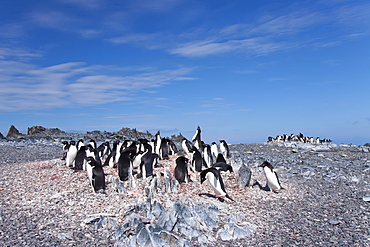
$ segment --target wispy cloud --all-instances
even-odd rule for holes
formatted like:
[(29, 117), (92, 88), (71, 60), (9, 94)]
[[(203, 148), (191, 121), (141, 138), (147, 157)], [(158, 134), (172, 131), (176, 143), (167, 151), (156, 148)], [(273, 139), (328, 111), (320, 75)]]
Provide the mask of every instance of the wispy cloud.
[(188, 80), (193, 79), (187, 75), (193, 70), (190, 68), (181, 68), (166, 70), (155, 70), (150, 67), (150, 71), (132, 70), (125, 75), (124, 68), (116, 68), (112, 66), (90, 66), (81, 62), (71, 62), (42, 68), (28, 63), (9, 60), (0, 60), (0, 80), (1, 84), (0, 93), (0, 110), (9, 111), (15, 111), (27, 109), (45, 109), (59, 107), (71, 107), (77, 104), (81, 106), (87, 105), (92, 106), (120, 101), (128, 101), (133, 100), (133, 95), (138, 92), (160, 87), (178, 80)]

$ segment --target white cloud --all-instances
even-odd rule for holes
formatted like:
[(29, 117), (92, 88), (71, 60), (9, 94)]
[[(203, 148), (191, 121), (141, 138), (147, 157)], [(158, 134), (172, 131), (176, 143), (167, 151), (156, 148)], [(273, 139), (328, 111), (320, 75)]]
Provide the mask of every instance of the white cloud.
[(154, 70), (151, 68), (150, 72), (143, 72), (136, 68), (132, 71), (127, 71), (130, 75), (124, 76), (124, 69), (115, 70), (113, 66), (106, 66), (104, 70), (104, 66), (89, 66), (84, 63), (76, 62), (67, 63), (41, 68), (31, 64), (7, 60), (0, 60), (0, 110), (9, 111), (15, 111), (27, 109), (48, 109), (58, 107), (71, 107), (77, 104), (84, 105), (97, 105), (120, 101), (128, 101), (133, 100), (133, 94), (153, 88), (158, 88), (178, 80), (185, 80), (194, 79), (186, 76), (191, 72), (191, 68), (181, 68), (169, 70)]

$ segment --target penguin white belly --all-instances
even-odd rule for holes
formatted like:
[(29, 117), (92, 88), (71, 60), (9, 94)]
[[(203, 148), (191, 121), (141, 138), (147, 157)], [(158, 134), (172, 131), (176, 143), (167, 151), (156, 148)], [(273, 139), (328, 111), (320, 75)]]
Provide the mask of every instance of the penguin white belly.
[(89, 181), (90, 185), (93, 187), (92, 181), (93, 173), (92, 168), (90, 164), (86, 164), (86, 168)]
[(67, 154), (66, 161), (66, 166), (73, 166), (73, 163), (76, 157), (77, 153), (77, 148), (75, 146), (71, 146)]
[(267, 183), (271, 191), (276, 191), (280, 189), (281, 189), (279, 182), (275, 173), (271, 171), (271, 169), (267, 167), (264, 167), (265, 176), (266, 176)]
[(226, 194), (225, 192), (221, 187), (220, 181), (218, 180), (212, 172), (208, 172), (206, 176), (207, 179), (209, 184), (210, 184), (214, 191), (217, 197), (218, 196), (225, 196)]

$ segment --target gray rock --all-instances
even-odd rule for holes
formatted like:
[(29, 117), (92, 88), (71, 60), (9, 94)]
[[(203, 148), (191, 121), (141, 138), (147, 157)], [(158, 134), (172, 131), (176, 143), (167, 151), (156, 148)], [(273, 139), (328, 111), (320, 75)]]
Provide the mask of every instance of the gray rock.
[(243, 187), (247, 187), (249, 186), (252, 173), (250, 169), (244, 164), (242, 164), (238, 172), (238, 177), (237, 181), (239, 185), (241, 185)]

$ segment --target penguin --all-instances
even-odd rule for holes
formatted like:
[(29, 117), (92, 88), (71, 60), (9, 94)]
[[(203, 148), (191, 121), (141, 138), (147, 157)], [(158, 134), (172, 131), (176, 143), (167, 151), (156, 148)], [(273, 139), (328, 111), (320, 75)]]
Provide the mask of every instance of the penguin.
[(76, 146), (76, 142), (72, 140), (73, 141), (70, 141), (68, 150), (66, 158), (66, 166), (69, 167), (73, 167), (73, 164), (77, 154), (77, 150), (78, 151)]
[(101, 165), (102, 163), (98, 152), (96, 148), (94, 148), (90, 143), (87, 147), (86, 154), (87, 157), (92, 156), (90, 157), (94, 157), (95, 161), (99, 163)]
[(95, 149), (97, 149), (97, 145), (95, 140), (91, 139), (89, 142), (90, 145)]
[(154, 147), (155, 147), (154, 149), (154, 153), (156, 153), (160, 158), (161, 156), (161, 144), (162, 140), (160, 136), (160, 131), (158, 130), (155, 136)]
[(106, 187), (105, 182), (105, 175), (103, 169), (103, 168), (99, 162), (96, 162), (96, 161), (93, 157), (89, 156), (90, 157), (86, 157), (87, 165), (89, 167), (89, 173), (88, 173), (90, 185), (92, 186), (94, 192), (97, 192), (102, 190), (104, 191)]
[(100, 158), (100, 159), (104, 160), (108, 159), (107, 158), (111, 152), (110, 144), (107, 140), (106, 142), (104, 142), (99, 146), (97, 150), (98, 150)]
[(168, 160), (169, 158), (169, 152), (168, 139), (164, 138), (162, 138), (161, 143), (161, 157), (159, 158)]
[(221, 152), (224, 156), (226, 158), (230, 158), (230, 153), (228, 145), (225, 140), (220, 140), (220, 148)]
[(117, 139), (113, 144), (111, 152), (108, 156), (106, 160), (105, 161), (104, 166), (108, 166), (112, 168), (116, 167), (117, 163), (115, 163), (115, 159), (117, 150), (117, 145), (118, 147), (119, 142)]
[(80, 146), (80, 148), (78, 149), (76, 157), (74, 163), (73, 169), (78, 170), (84, 170), (85, 164), (85, 158), (87, 157), (86, 153), (87, 149), (87, 146)]
[(169, 155), (173, 155), (177, 153), (178, 153), (178, 149), (174, 142), (172, 140), (168, 139), (167, 138), (169, 149)]
[(176, 165), (174, 171), (174, 175), (176, 179), (179, 183), (187, 183), (189, 182), (188, 167), (188, 161), (189, 161), (186, 157), (182, 156), (181, 156), (176, 159)]
[(188, 140), (185, 138), (184, 137), (181, 144), (183, 151), (187, 154), (185, 155), (189, 155), (193, 147), (192, 143)]
[(136, 145), (133, 143), (122, 152), (119, 158), (117, 166), (118, 168), (118, 174), (121, 181), (125, 181), (129, 179), (130, 178), (128, 177), (133, 175), (128, 173), (131, 171), (132, 174), (132, 165), (131, 160), (132, 156), (136, 153)]
[(272, 192), (278, 193), (279, 191), (282, 187), (279, 181), (279, 179), (277, 174), (273, 169), (272, 165), (269, 162), (265, 161), (260, 165), (257, 167), (263, 167), (263, 168), (267, 182), (267, 185)]
[(219, 153), (217, 144), (215, 143), (217, 142), (212, 142), (211, 145), (211, 152), (214, 160), (215, 159), (216, 159)]
[(69, 144), (68, 141), (64, 141), (62, 142), (63, 146), (62, 151), (62, 155), (61, 160), (66, 160), (67, 154), (69, 148)]
[(223, 172), (229, 171), (230, 173), (233, 172), (233, 169), (231, 165), (227, 164), (224, 162), (219, 162), (215, 163), (211, 166), (219, 170), (220, 171), (225, 171)]
[(211, 150), (211, 146), (207, 144), (204, 144), (203, 147), (203, 156), (207, 169), (209, 166), (210, 168), (213, 163), (213, 156)]
[(200, 172), (202, 171), (203, 163), (203, 159), (201, 154), (195, 146), (192, 149), (193, 156), (192, 157), (192, 167), (195, 171)]
[(213, 167), (203, 170), (200, 174), (201, 180), (201, 185), (206, 179), (213, 189), (217, 198), (221, 198), (225, 196), (226, 197), (231, 200), (234, 201), (227, 193), (225, 189), (223, 181), (219, 170)]
[(219, 162), (227, 163), (225, 158), (224, 157), (222, 153), (219, 153), (216, 159), (216, 163)]
[(196, 131), (192, 139), (192, 143), (193, 142), (195, 147), (199, 150), (200, 150), (201, 146), (201, 130), (200, 126), (198, 126)]
[(155, 158), (160, 156), (157, 154), (153, 155), (152, 151), (152, 147), (150, 145), (147, 140), (143, 139), (139, 141), (141, 141), (145, 149), (144, 153), (141, 159), (140, 170), (140, 174), (137, 175), (138, 178), (142, 177), (146, 178), (147, 177), (153, 176), (153, 173)]

